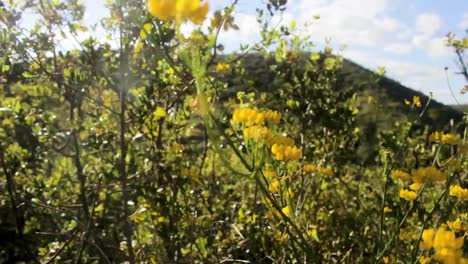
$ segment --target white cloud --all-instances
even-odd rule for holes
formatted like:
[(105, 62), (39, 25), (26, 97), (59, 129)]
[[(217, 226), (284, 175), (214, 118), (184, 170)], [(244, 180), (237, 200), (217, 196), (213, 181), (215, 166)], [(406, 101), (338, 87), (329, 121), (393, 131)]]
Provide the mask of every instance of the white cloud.
[(316, 39), (322, 40), (326, 38), (331, 38), (333, 42), (337, 42), (341, 44), (369, 46), (379, 46), (385, 43), (401, 42), (409, 33), (409, 28), (397, 19), (386, 14), (386, 10), (388, 7), (388, 0), (361, 0), (357, 6), (355, 0), (318, 0), (314, 1), (306, 0), (298, 0), (301, 2), (290, 6), (298, 6), (294, 11), (298, 13), (297, 20), (300, 22), (310, 21), (313, 15), (320, 15), (320, 19), (314, 23), (306, 32)]
[(468, 13), (464, 13), (463, 16), (462, 20), (459, 24), (458, 26), (462, 29), (466, 30), (467, 28), (468, 30)]
[(384, 51), (396, 54), (408, 54), (412, 51), (412, 47), (410, 44), (404, 43), (392, 43), (384, 46)]
[(415, 28), (418, 32), (423, 34), (426, 35), (432, 35), (438, 31), (441, 28), (442, 22), (440, 18), (437, 14), (427, 13), (421, 13), (423, 14), (419, 14), (416, 18)]

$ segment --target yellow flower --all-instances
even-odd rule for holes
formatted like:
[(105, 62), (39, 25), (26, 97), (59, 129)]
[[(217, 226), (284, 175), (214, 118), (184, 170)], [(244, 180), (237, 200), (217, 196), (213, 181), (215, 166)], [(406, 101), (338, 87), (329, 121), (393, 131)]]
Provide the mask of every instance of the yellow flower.
[(422, 106), (421, 101), (419, 96), (413, 96), (413, 102), (416, 107), (420, 107)]
[(386, 206), (385, 208), (384, 206), (384, 213), (387, 213), (392, 212), (392, 209)]
[(172, 20), (176, 20), (178, 23), (183, 22), (186, 20), (190, 20), (196, 24), (201, 24), (205, 19), (208, 12), (209, 6), (207, 1), (200, 5), (200, 0), (148, 0), (148, 9), (149, 13), (163, 20), (167, 21)]
[(291, 208), (288, 206), (287, 206), (283, 208), (282, 209), (283, 214), (287, 216), (288, 217), (290, 217), (292, 213)]
[(278, 177), (277, 173), (275, 171), (268, 169), (270, 170), (265, 170), (263, 173), (265, 177), (270, 179)]
[(324, 175), (329, 177), (333, 176), (333, 170), (329, 168), (319, 168), (320, 173), (324, 174)]
[(274, 136), (268, 140), (268, 145), (271, 146), (275, 144), (280, 144), (288, 146), (293, 146), (295, 143), (294, 139), (284, 136)]
[(453, 185), (451, 186), (450, 187), (450, 196), (456, 196), (458, 199), (463, 200), (468, 200), (468, 189), (462, 188), (461, 186), (457, 185)]
[(269, 188), (270, 192), (275, 193), (279, 192), (280, 184), (281, 183), (277, 180), (273, 180), (269, 185)]
[(262, 140), (270, 138), (272, 133), (270, 129), (268, 127), (257, 125), (255, 125), (250, 127), (244, 128), (243, 133), (244, 133), (244, 137), (248, 139), (258, 140)]
[(433, 242), (435, 234), (435, 230), (432, 228), (430, 229), (425, 229), (422, 234), (422, 239), (420, 243), (420, 248), (424, 249), (429, 250), (433, 247)]
[(437, 231), (434, 237), (434, 241), (433, 245), (435, 252), (434, 258), (445, 263), (459, 263), (458, 259), (461, 260), (463, 254), (462, 249), (464, 242), (464, 237), (456, 238), (455, 233), (446, 229), (445, 227), (440, 227)]
[(418, 191), (422, 186), (423, 184), (419, 182), (416, 182), (412, 184), (409, 186), (410, 189), (414, 191)]
[(306, 173), (312, 173), (317, 171), (317, 167), (316, 166), (311, 164), (308, 164), (303, 166), (303, 171)]
[(454, 221), (447, 221), (447, 225), (451, 230), (456, 231), (468, 231), (468, 225), (463, 222), (460, 218), (458, 218)]
[(412, 176), (412, 180), (416, 183), (421, 183), (426, 179), (433, 181), (443, 181), (447, 179), (447, 174), (434, 167), (427, 167), (423, 168), (413, 169), (411, 172)]
[(421, 256), (418, 261), (419, 261), (420, 264), (430, 264), (432, 259), (431, 257)]
[(403, 180), (407, 180), (411, 179), (411, 175), (405, 172), (398, 170), (392, 170), (391, 173), (391, 177), (395, 180), (399, 179)]
[(446, 134), (441, 132), (437, 132), (437, 131), (430, 135), (429, 139), (433, 142), (445, 144), (455, 145), (460, 143), (461, 139), (460, 135), (458, 134)]
[(162, 20), (171, 20), (175, 18), (176, 14), (176, 2), (178, 1), (172, 0), (149, 0), (148, 3), (148, 8), (150, 13), (154, 16), (156, 16)]
[(403, 189), (401, 189), (400, 192), (399, 196), (404, 199), (407, 200), (415, 200), (417, 198), (417, 194), (415, 192)]
[(299, 148), (295, 146), (289, 146), (281, 144), (274, 144), (271, 148), (272, 153), (274, 154), (276, 159), (281, 161), (282, 160), (299, 160), (302, 156), (302, 148)]
[(216, 66), (216, 72), (225, 72), (229, 70), (230, 69), (230, 65), (228, 64), (222, 63), (218, 63)]

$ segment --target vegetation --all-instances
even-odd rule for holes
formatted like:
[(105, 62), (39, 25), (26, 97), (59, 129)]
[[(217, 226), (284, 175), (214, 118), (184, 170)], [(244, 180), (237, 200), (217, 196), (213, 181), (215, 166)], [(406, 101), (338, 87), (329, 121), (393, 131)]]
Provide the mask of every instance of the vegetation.
[[(371, 263), (467, 263), (468, 201), (467, 158), (467, 116), (382, 76), (366, 70), (343, 58), (329, 47), (318, 51), (308, 37), (298, 35), (295, 25), (272, 27), (268, 21), (286, 8), (287, 0), (271, 0), (257, 10), (257, 17), (263, 28), (258, 44), (243, 47), (237, 54), (218, 56), (223, 47), (217, 38), (221, 31), (238, 29), (232, 14), (238, 2), (215, 12), (205, 32), (198, 27), (185, 36), (179, 29), (183, 23), (200, 24), (206, 20), (209, 4), (193, 0), (105, 1), (111, 16), (103, 19), (98, 29), (106, 32), (106, 42), (92, 35), (81, 42), (79, 37), (94, 30), (83, 25), (84, 6), (78, 0), (50, 1), (9, 1), (0, 7), (1, 84), (0, 97), (0, 237), (0, 262), (63, 263)], [(467, 40), (451, 36), (450, 42), (460, 59), (468, 47)], [(20, 23), (21, 17), (32, 13), (38, 18), (36, 26), (25, 28)], [(60, 48), (62, 38), (74, 39), (77, 49), (67, 51)]]

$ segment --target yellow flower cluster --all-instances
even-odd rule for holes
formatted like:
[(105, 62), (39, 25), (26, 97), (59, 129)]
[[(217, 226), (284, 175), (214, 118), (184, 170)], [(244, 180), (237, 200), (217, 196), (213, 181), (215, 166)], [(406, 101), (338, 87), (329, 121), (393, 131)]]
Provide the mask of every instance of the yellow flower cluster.
[(392, 169), (391, 174), (392, 179), (396, 180), (398, 179), (405, 180), (409, 180), (411, 179), (411, 175), (408, 173), (404, 172), (400, 170), (393, 170)]
[(272, 134), (271, 130), (267, 127), (259, 125), (255, 125), (253, 126), (247, 127), (243, 129), (244, 136), (245, 138), (257, 140), (264, 140), (269, 138), (273, 135)]
[(427, 179), (434, 182), (439, 181), (443, 181), (447, 179), (447, 174), (444, 173), (438, 169), (434, 167), (425, 167), (423, 168), (413, 169), (411, 172), (412, 176), (412, 180), (415, 182), (422, 183), (426, 179)]
[(316, 166), (312, 164), (307, 164), (303, 166), (303, 171), (306, 173), (313, 173), (318, 172), (330, 177), (333, 176), (334, 173), (332, 169), (331, 168), (319, 167)]
[(230, 65), (225, 63), (218, 63), (216, 66), (216, 72), (223, 73), (221, 72), (225, 72), (229, 70), (230, 70)]
[(406, 200), (415, 200), (417, 198), (417, 194), (416, 192), (404, 189), (401, 189), (399, 194), (400, 198), (402, 198)]
[(468, 259), (463, 258), (463, 251), (464, 237), (459, 237), (457, 238), (454, 232), (449, 230), (445, 226), (441, 226), (436, 232), (434, 229), (427, 229), (423, 231), (420, 247), (427, 250), (434, 248), (435, 253), (433, 257), (438, 261), (448, 264), (468, 263)]
[(450, 186), (450, 195), (452, 196), (456, 196), (458, 199), (463, 200), (468, 200), (468, 189), (462, 188), (461, 186), (457, 185), (454, 185)]
[(269, 189), (271, 193), (278, 193), (280, 188), (280, 183), (279, 181), (275, 179), (276, 180), (272, 180), (269, 185)]
[(456, 145), (460, 143), (461, 139), (460, 135), (458, 134), (447, 134), (440, 132), (435, 132), (430, 135), (429, 139), (433, 142), (445, 144)]
[(277, 173), (274, 171), (270, 169), (263, 171), (264, 176), (267, 178), (272, 179), (278, 177)]
[(452, 230), (457, 232), (459, 231), (463, 231), (467, 232), (468, 230), (468, 224), (464, 222), (459, 218), (458, 218), (454, 221), (447, 221), (447, 226)]
[(264, 111), (260, 111), (256, 109), (247, 108), (244, 108), (240, 109), (236, 109), (233, 114), (232, 120), (237, 123), (259, 124), (263, 124), (266, 122), (271, 122), (277, 124), (279, 123), (282, 115), (279, 112), (270, 110)]
[(268, 145), (271, 146), (275, 144), (290, 146), (296, 145), (294, 139), (284, 136), (275, 136), (268, 139)]
[(318, 170), (317, 166), (316, 166), (312, 164), (307, 164), (303, 166), (303, 171), (306, 173), (313, 173), (318, 171)]
[(291, 146), (280, 144), (274, 144), (271, 148), (272, 153), (274, 154), (276, 159), (281, 161), (284, 160), (297, 160), (301, 159), (302, 155), (302, 148), (299, 148), (295, 146)]
[(204, 21), (206, 17), (208, 12), (209, 6), (207, 2), (201, 4), (199, 0), (148, 0), (148, 9), (151, 14), (165, 21), (174, 20), (178, 22), (182, 22), (187, 20), (191, 20), (194, 24), (200, 24)]

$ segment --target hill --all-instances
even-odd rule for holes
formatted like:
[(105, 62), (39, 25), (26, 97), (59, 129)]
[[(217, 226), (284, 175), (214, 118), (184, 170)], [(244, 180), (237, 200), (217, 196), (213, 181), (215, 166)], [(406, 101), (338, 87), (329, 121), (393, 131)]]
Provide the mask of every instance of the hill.
[[(397, 122), (412, 120), (416, 119), (428, 101), (430, 100), (429, 106), (424, 114), (421, 118), (421, 123), (422, 127), (428, 125), (432, 130), (439, 129), (446, 129), (452, 119), (455, 122), (462, 120), (463, 114), (460, 109), (445, 105), (439, 102), (435, 99), (431, 99), (422, 93), (405, 86), (396, 81), (384, 76), (379, 78), (377, 82), (371, 81), (376, 78), (376, 73), (371, 71), (356, 63), (348, 59), (344, 59), (342, 67), (340, 71), (334, 88), (338, 92), (346, 92), (348, 97), (352, 95), (357, 95), (360, 112), (359, 118), (361, 123), (366, 123), (369, 118), (378, 124), (380, 128), (392, 127)], [(249, 54), (241, 58), (242, 64), (244, 66), (247, 78), (243, 78), (228, 76), (225, 78), (231, 88), (228, 96), (234, 96), (239, 91), (270, 92), (282, 85), (282, 81), (271, 67), (274, 62), (274, 58), (266, 58), (259, 54)], [(405, 99), (411, 101), (414, 96), (420, 97), (422, 104), (422, 108), (413, 108), (405, 104)], [(303, 59), (308, 59), (311, 55), (308, 53), (302, 53)], [(280, 97), (276, 100), (282, 100)]]

